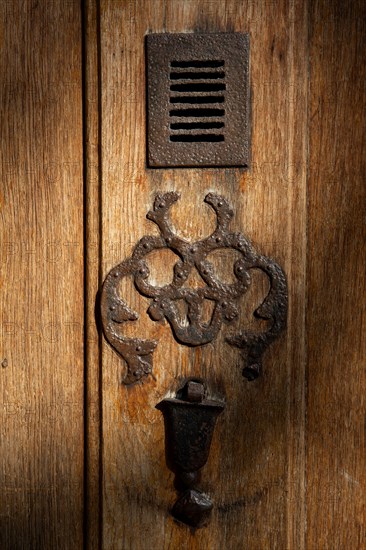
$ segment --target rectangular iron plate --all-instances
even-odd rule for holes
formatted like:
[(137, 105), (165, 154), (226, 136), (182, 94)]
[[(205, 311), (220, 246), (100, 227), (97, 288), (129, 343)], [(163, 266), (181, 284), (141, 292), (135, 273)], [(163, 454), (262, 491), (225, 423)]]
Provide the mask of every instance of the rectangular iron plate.
[(227, 167), (248, 166), (249, 158), (250, 123), (249, 116), (249, 35), (244, 33), (178, 34), (163, 33), (147, 35), (147, 107), (148, 137), (147, 141), (148, 167), (200, 167), (218, 166)]

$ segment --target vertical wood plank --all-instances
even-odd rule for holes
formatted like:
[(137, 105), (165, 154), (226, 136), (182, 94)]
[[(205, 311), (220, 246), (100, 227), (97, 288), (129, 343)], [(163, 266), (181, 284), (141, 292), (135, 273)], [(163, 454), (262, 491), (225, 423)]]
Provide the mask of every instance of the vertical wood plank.
[(0, 274), (1, 295), (0, 386), (1, 405), (0, 474), (1, 478), (0, 547), (12, 549), (48, 548), (69, 549), (82, 547), (83, 489), (83, 210), (80, 4), (76, 1), (29, 1), (2, 2), (0, 6), (0, 59), (1, 81), (0, 93), (1, 161), (0, 219), (1, 251)]
[(99, 136), (100, 132), (99, 71), (99, 14), (97, 0), (85, 0), (83, 16), (84, 66), (84, 107), (85, 189), (85, 271), (86, 299), (85, 312), (86, 398), (85, 422), (86, 430), (86, 459), (85, 463), (86, 481), (85, 503), (86, 507), (86, 529), (85, 533), (87, 548), (93, 550), (100, 547), (100, 534), (102, 518), (100, 485), (101, 469), (100, 453), (101, 449), (100, 417), (101, 413), (100, 362), (100, 342), (95, 315), (95, 303), (101, 281), (100, 275), (100, 193)]
[[(251, 384), (241, 378), (241, 365), (236, 352), (225, 345), (223, 334), (215, 342), (200, 349), (185, 348), (176, 343), (167, 326), (153, 325), (146, 314), (148, 301), (136, 295), (131, 287), (123, 287), (129, 304), (140, 313), (141, 319), (131, 331), (145, 338), (156, 338), (161, 341), (154, 355), (154, 377), (132, 388), (120, 384), (124, 365), (106, 344), (103, 353), (103, 548), (144, 549), (148, 539), (150, 547), (191, 549), (207, 547), (212, 549), (248, 547), (252, 549), (304, 547), (304, 345), (306, 213), (307, 10), (304, 2), (210, 2), (203, 0), (180, 2), (176, 0), (130, 1), (102, 0), (101, 5), (101, 78), (102, 262), (103, 274), (131, 253), (133, 245), (145, 234), (156, 234), (156, 228), (144, 218), (157, 191), (179, 190), (182, 197), (172, 214), (175, 227), (186, 238), (195, 240), (212, 232), (214, 219), (208, 208), (201, 205), (207, 191), (215, 191), (226, 196), (232, 203), (236, 214), (231, 227), (247, 234), (264, 254), (274, 256), (284, 267), (288, 276), (290, 299), (288, 331), (267, 353), (263, 377)], [(237, 169), (145, 169), (145, 82), (144, 37), (147, 32), (233, 31), (250, 31), (251, 43), (252, 128), (252, 165), (249, 171)], [(218, 424), (209, 461), (204, 469), (201, 487), (214, 497), (215, 507), (210, 527), (193, 533), (173, 521), (167, 510), (174, 500), (173, 477), (165, 465), (163, 422), (154, 405), (185, 376), (200, 375), (218, 392), (226, 395), (227, 407)], [(156, 278), (166, 277), (167, 265), (159, 259), (156, 264)], [(251, 295), (251, 305), (259, 302), (260, 294), (259, 290)]]
[(358, 1), (352, 3), (312, 1), (310, 5), (310, 60), (311, 85), (309, 118), (310, 140), (309, 180), (308, 281), (307, 335), (308, 339), (307, 400), (308, 404), (307, 423), (307, 547), (327, 549), (362, 548), (365, 543), (365, 504), (366, 482), (365, 439), (366, 354), (365, 323), (365, 262), (366, 258), (365, 233), (365, 141), (366, 134), (365, 99), (366, 12), (364, 2)]

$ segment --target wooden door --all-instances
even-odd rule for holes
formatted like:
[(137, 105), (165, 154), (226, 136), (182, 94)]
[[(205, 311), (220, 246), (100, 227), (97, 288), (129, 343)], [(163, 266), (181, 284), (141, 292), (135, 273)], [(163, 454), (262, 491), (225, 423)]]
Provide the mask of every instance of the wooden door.
[(5, 549), (80, 548), (82, 544), (84, 455), (83, 448), (83, 326), (84, 322), (83, 194), (81, 14), (78, 2), (15, 1), (0, 3), (0, 76), (1, 178), (0, 188), (1, 252), (0, 270), (1, 298), (0, 388), (1, 410), (0, 472), (1, 478), (0, 547)]
[[(124, 549), (328, 549), (365, 548), (365, 464), (364, 451), (365, 391), (364, 296), (365, 234), (364, 230), (365, 52), (365, 9), (362, 2), (295, 1), (137, 0), (34, 1), (4, 2), (1, 7), (1, 63), (3, 79), (0, 117), (3, 131), (1, 208), (2, 238), (1, 382), (2, 402), (1, 468), (3, 495), (0, 514), (2, 548), (82, 548)], [(213, 343), (194, 348), (178, 344), (167, 325), (152, 322), (145, 312), (149, 304), (126, 278), (119, 291), (141, 318), (127, 327), (127, 335), (160, 340), (154, 354), (153, 374), (137, 385), (121, 384), (127, 366), (103, 339), (95, 307), (103, 279), (111, 268), (130, 255), (137, 240), (158, 230), (146, 217), (157, 192), (178, 191), (182, 197), (170, 212), (177, 233), (192, 242), (211, 233), (215, 219), (203, 198), (210, 190), (226, 197), (235, 211), (231, 230), (245, 233), (262, 253), (274, 258), (286, 271), (289, 290), (288, 328), (265, 354), (262, 376), (251, 383), (243, 378), (238, 351), (224, 343), (225, 329)], [(145, 35), (152, 32), (234, 32), (250, 33), (251, 139), (251, 168), (147, 168), (146, 163), (146, 120)], [(226, 406), (217, 423), (208, 462), (203, 469), (201, 487), (213, 497), (214, 509), (209, 525), (195, 531), (173, 520), (168, 511), (176, 497), (172, 475), (165, 463), (163, 418), (155, 405), (190, 376), (202, 376), (217, 393), (225, 397)], [(257, 276), (238, 323), (252, 322), (251, 313), (266, 293), (266, 281)], [(168, 254), (155, 253), (150, 267), (157, 284), (170, 281), (173, 263)], [(229, 257), (218, 253), (214, 263), (223, 278), (230, 278)]]

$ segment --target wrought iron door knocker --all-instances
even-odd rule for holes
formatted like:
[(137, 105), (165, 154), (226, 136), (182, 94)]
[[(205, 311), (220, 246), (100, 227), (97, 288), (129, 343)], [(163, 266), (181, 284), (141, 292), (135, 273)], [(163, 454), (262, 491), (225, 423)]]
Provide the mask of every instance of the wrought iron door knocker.
[[(169, 220), (169, 209), (179, 198), (179, 194), (173, 191), (163, 194), (156, 194), (153, 209), (147, 213), (147, 218), (159, 226), (160, 236), (144, 236), (136, 245), (131, 255), (111, 270), (104, 281), (101, 296), (101, 312), (104, 335), (109, 343), (127, 363), (127, 372), (123, 380), (123, 384), (134, 384), (153, 372), (153, 352), (159, 342), (137, 338), (128, 338), (123, 335), (123, 324), (138, 320), (138, 314), (130, 308), (119, 294), (118, 289), (121, 279), (128, 276), (132, 277), (137, 291), (151, 300), (148, 310), (149, 316), (153, 321), (168, 322), (177, 342), (189, 346), (201, 346), (213, 341), (218, 334), (223, 324), (233, 324), (238, 316), (238, 304), (251, 285), (251, 270), (259, 269), (268, 277), (270, 285), (269, 291), (263, 302), (254, 312), (255, 317), (269, 321), (267, 328), (262, 332), (239, 329), (226, 337), (226, 343), (239, 349), (244, 362), (243, 375), (249, 380), (254, 380), (260, 373), (263, 352), (285, 327), (287, 311), (287, 287), (285, 275), (280, 266), (271, 259), (256, 252), (249, 240), (241, 233), (233, 233), (228, 228), (233, 212), (227, 200), (222, 196), (212, 193), (206, 194), (205, 201), (215, 211), (217, 219), (216, 229), (209, 237), (192, 243), (180, 238), (174, 233)], [(216, 418), (224, 407), (223, 402), (208, 398), (204, 381), (187, 380), (185, 387), (178, 390), (175, 398), (163, 399), (157, 406), (164, 414), (167, 440), (166, 444), (167, 464), (175, 473), (181, 494), (172, 510), (174, 517), (194, 527), (205, 524), (212, 508), (211, 499), (194, 488), (198, 480), (198, 473), (207, 460)], [(150, 272), (146, 261), (152, 251), (170, 248), (179, 258), (174, 267), (174, 275), (171, 283), (162, 287), (153, 286), (149, 280)], [(228, 285), (218, 278), (207, 255), (221, 248), (235, 250), (241, 254), (232, 267), (236, 281)], [(184, 285), (194, 267), (206, 285), (194, 290)], [(202, 314), (205, 299), (215, 303), (210, 321), (204, 323)], [(187, 312), (186, 322), (182, 322), (177, 303), (182, 300), (186, 303)]]

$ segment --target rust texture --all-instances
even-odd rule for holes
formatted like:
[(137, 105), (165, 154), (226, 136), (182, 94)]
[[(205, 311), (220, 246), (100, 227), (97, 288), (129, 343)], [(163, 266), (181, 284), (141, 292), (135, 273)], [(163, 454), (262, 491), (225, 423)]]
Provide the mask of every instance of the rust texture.
[(244, 33), (189, 33), (185, 34), (164, 33), (147, 35), (147, 116), (148, 126), (147, 153), (149, 167), (192, 166), (248, 166), (249, 160), (250, 125), (249, 104), (249, 35)]
[[(148, 311), (152, 320), (169, 323), (176, 340), (183, 345), (201, 346), (214, 340), (224, 323), (232, 325), (238, 317), (238, 303), (251, 284), (251, 269), (261, 269), (269, 278), (270, 289), (263, 303), (255, 310), (254, 315), (269, 322), (267, 329), (261, 333), (245, 330), (229, 335), (225, 340), (231, 345), (240, 349), (245, 363), (243, 375), (251, 381), (258, 376), (261, 368), (261, 356), (270, 343), (274, 340), (285, 326), (287, 311), (287, 286), (285, 276), (280, 266), (271, 259), (257, 253), (249, 241), (243, 234), (230, 232), (228, 228), (233, 212), (227, 200), (219, 195), (209, 193), (204, 199), (215, 211), (217, 218), (216, 230), (208, 238), (192, 243), (183, 240), (174, 233), (168, 218), (169, 209), (180, 197), (175, 191), (156, 195), (153, 210), (148, 212), (147, 218), (157, 224), (160, 230), (160, 236), (145, 236), (136, 245), (131, 256), (110, 271), (104, 282), (101, 295), (101, 312), (104, 334), (111, 346), (125, 359), (128, 369), (123, 382), (129, 385), (152, 373), (152, 354), (158, 342), (124, 337), (119, 328), (126, 322), (137, 320), (138, 316), (119, 295), (118, 288), (121, 278), (128, 276), (133, 277), (136, 291), (152, 299)], [(149, 269), (145, 260), (153, 250), (170, 248), (179, 258), (174, 267), (174, 275), (171, 283), (162, 287), (156, 287), (149, 283)], [(229, 284), (223, 283), (217, 277), (211, 263), (207, 260), (207, 256), (214, 251), (223, 248), (237, 250), (242, 255), (233, 265), (236, 282)], [(204, 287), (193, 289), (184, 285), (194, 267), (206, 283)], [(215, 304), (209, 323), (202, 321), (204, 300), (209, 300)], [(183, 322), (178, 306), (179, 301), (184, 301), (187, 307), (187, 322)]]
[(168, 468), (176, 474), (175, 485), (180, 494), (172, 509), (172, 514), (176, 519), (193, 527), (201, 527), (207, 523), (213, 506), (212, 502), (208, 495), (202, 493), (195, 488), (200, 479), (199, 471), (206, 464), (209, 454), (213, 433), (218, 415), (224, 410), (224, 402), (207, 398), (205, 387), (202, 381), (194, 380), (188, 380), (185, 385), (177, 394), (175, 398), (163, 399), (156, 407), (164, 414), (166, 460)]

